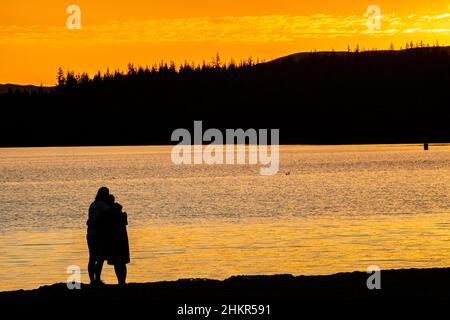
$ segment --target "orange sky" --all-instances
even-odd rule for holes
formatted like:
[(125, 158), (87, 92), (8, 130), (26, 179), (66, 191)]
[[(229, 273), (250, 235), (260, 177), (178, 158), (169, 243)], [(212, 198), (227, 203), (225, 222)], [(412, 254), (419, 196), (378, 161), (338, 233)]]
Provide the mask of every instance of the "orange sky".
[[(209, 61), (218, 51), (226, 61), (232, 57), (238, 60), (249, 56), (269, 59), (296, 52), (314, 50), (346, 50), (348, 44), (354, 48), (358, 42), (361, 47), (387, 49), (392, 42), (398, 48), (408, 41), (434, 43), (438, 40), (441, 45), (450, 45), (450, 0), (431, 0), (427, 1), (405, 0), (323, 0), (319, 1), (301, 0), (227, 0), (130, 0), (126, 1), (84, 0), (67, 1), (63, 0), (2, 0), (0, 12), (0, 83), (39, 84), (54, 85), (56, 72), (59, 66), (79, 72), (86, 71), (92, 74), (98, 70), (125, 68), (128, 62), (143, 65), (150, 65), (161, 60), (190, 61), (200, 62), (204, 59)], [(381, 30), (369, 32), (364, 15), (370, 4), (377, 4), (382, 9)], [(81, 9), (81, 30), (69, 30), (66, 26), (66, 7), (76, 3)]]

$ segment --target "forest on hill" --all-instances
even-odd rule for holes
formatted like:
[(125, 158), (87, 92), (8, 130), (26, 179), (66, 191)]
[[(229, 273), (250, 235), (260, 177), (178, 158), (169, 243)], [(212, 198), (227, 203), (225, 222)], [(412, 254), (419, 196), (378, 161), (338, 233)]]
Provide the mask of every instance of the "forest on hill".
[(280, 143), (285, 144), (323, 144), (448, 142), (450, 138), (450, 87), (450, 48), (437, 46), (426, 48), (413, 48), (397, 51), (314, 52), (294, 55), (263, 63), (248, 61), (222, 63), (219, 56), (211, 63), (203, 65), (164, 63), (150, 67), (136, 67), (130, 64), (126, 72), (115, 71), (93, 76), (60, 70), (57, 75), (57, 85), (53, 90), (16, 91), (12, 90), (0, 95), (0, 108), (3, 120), (0, 129), (0, 146), (111, 145), (170, 144), (171, 132), (177, 128), (192, 128), (194, 120), (202, 120), (204, 128), (235, 129), (261, 128), (280, 129)]

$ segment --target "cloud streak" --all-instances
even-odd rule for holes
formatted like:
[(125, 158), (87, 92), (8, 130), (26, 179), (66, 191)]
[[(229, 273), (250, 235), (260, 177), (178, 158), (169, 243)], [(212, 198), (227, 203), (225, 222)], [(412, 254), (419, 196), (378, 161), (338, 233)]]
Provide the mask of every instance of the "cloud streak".
[(450, 34), (450, 13), (443, 12), (438, 14), (422, 16), (412, 15), (401, 17), (394, 14), (382, 15), (381, 20), (382, 29), (374, 31), (368, 30), (365, 17), (356, 15), (348, 16), (321, 14), (306, 16), (282, 15), (250, 16), (231, 16), (215, 18), (207, 17), (167, 19), (157, 19), (142, 21), (132, 20), (99, 25), (82, 25), (82, 30), (69, 30), (64, 26), (21, 26), (13, 25), (0, 27), (0, 44), (41, 44), (45, 43), (100, 44), (143, 43), (189, 42), (206, 42), (210, 41), (223, 42), (269, 42), (292, 41), (300, 39), (321, 39), (341, 37), (351, 37), (359, 34), (379, 36), (412, 33), (431, 33)]

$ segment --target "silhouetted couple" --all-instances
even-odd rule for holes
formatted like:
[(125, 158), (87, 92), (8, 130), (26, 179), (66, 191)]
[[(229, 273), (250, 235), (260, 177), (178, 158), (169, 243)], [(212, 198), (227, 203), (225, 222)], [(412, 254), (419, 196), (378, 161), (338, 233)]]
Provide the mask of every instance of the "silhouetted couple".
[(115, 272), (120, 285), (124, 285), (126, 282), (127, 269), (126, 265), (130, 262), (129, 246), (126, 226), (128, 225), (126, 212), (122, 212), (122, 206), (115, 202), (114, 196), (110, 194), (108, 188), (102, 186), (98, 191), (95, 201), (89, 206), (89, 215), (87, 223), (87, 240), (89, 251), (89, 258), (88, 271), (91, 283), (94, 285), (104, 284), (101, 280), (101, 273), (105, 259), (109, 265), (114, 265)]

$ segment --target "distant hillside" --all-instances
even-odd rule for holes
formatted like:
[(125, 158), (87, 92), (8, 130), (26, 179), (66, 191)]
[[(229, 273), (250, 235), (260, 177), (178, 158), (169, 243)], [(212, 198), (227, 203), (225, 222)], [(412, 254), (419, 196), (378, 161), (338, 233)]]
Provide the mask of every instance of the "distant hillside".
[[(308, 57), (315, 56), (330, 56), (345, 57), (354, 56), (356, 52), (340, 51), (313, 51), (309, 52), (304, 52), (296, 53), (278, 58), (266, 63), (269, 63), (298, 62)], [(422, 52), (433, 50), (433, 48), (414, 48), (410, 49), (395, 50), (391, 50), (361, 51), (357, 53), (360, 55), (385, 55), (393, 53), (404, 54)], [(439, 50), (446, 52), (450, 55), (450, 46), (445, 47), (439, 47)]]
[(18, 91), (21, 92), (27, 91), (31, 93), (32, 92), (39, 92), (37, 91), (41, 90), (44, 92), (50, 92), (55, 87), (50, 87), (30, 85), (26, 85), (6, 84), (0, 84), (0, 94), (4, 94), (9, 92), (10, 89), (14, 92)]
[(281, 58), (271, 62), (256, 64), (251, 60), (236, 64), (223, 65), (219, 59), (209, 65), (183, 65), (178, 69), (172, 64), (163, 64), (150, 68), (138, 68), (130, 65), (127, 72), (98, 74), (93, 77), (72, 72), (58, 73), (59, 84), (54, 91), (28, 94), (0, 95), (0, 111), (3, 119), (7, 119), (0, 128), (0, 146), (73, 145), (121, 145), (170, 144), (173, 130), (179, 128), (192, 129), (194, 120), (202, 120), (205, 128), (217, 128), (223, 131), (229, 128), (280, 128), (280, 143), (285, 144), (331, 144), (449, 142), (450, 96), (450, 48), (432, 47), (396, 51), (337, 52), (301, 53)]

